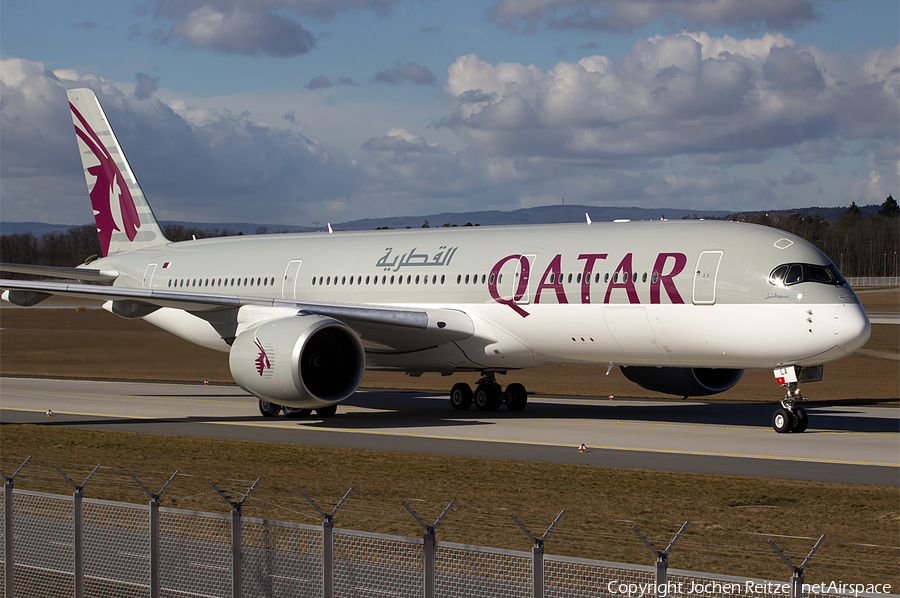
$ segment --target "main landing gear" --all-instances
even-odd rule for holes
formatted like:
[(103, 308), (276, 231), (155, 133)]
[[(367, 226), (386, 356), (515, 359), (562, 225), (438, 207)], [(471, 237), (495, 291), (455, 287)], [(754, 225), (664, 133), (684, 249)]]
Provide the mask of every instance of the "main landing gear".
[(492, 411), (498, 409), (504, 403), (510, 411), (521, 411), (527, 406), (527, 392), (524, 386), (518, 383), (509, 384), (504, 391), (496, 381), (494, 372), (485, 372), (478, 382), (474, 392), (467, 383), (458, 383), (453, 386), (450, 395), (451, 406), (456, 410), (467, 410), (474, 403), (478, 411)]
[(808, 399), (802, 395), (797, 382), (785, 383), (787, 388), (785, 397), (781, 402), (782, 406), (775, 411), (772, 418), (772, 425), (775, 431), (779, 433), (787, 433), (791, 432), (800, 433), (805, 431), (808, 426), (808, 416), (805, 410), (801, 407), (796, 406), (797, 403)]
[[(307, 417), (312, 414), (312, 409), (297, 408), (279, 405), (260, 399), (259, 404), (260, 413), (265, 417), (276, 417), (280, 412), (284, 412), (285, 417), (292, 419)], [(337, 407), (335, 404), (330, 406), (315, 409), (317, 416), (323, 418), (331, 417), (335, 415)]]

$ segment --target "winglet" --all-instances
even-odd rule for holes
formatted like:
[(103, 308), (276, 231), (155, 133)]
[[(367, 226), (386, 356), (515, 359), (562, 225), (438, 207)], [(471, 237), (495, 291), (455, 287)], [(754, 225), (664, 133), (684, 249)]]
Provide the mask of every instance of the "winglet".
[(327, 223), (328, 233), (331, 234), (333, 233), (333, 231), (332, 227), (330, 223)]
[(586, 221), (587, 225), (591, 225), (592, 223), (592, 221), (588, 213), (586, 211), (585, 213)]

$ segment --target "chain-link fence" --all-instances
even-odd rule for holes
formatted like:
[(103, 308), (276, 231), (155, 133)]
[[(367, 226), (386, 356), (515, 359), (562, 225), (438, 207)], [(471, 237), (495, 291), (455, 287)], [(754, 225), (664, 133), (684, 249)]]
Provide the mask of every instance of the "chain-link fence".
[[(893, 580), (900, 572), (900, 547), (861, 545), (802, 538), (641, 524), (617, 521), (589, 521), (560, 514), (540, 538), (527, 530), (545, 528), (549, 520), (534, 516), (512, 517), (534, 545), (531, 552), (476, 546), (435, 539), (453, 528), (440, 523), (451, 509), (466, 510), (478, 522), (478, 510), (451, 503), (433, 525), (426, 525), (407, 504), (403, 504), (426, 531), (422, 538), (336, 528), (339, 509), (355, 507), (348, 491), (341, 500), (319, 500), (334, 507), (328, 514), (304, 494), (318, 514), (310, 516), (320, 524), (305, 524), (247, 517), (242, 514), (255, 485), (237, 501), (220, 491), (232, 508), (230, 514), (160, 507), (160, 493), (150, 493), (150, 505), (78, 497), (86, 485), (76, 486), (75, 497), (13, 488), (14, 475), (2, 495), (2, 565), (0, 574), (7, 596), (92, 596), (327, 597), (415, 596), (438, 597), (657, 598), (772, 598), (808, 596), (897, 596)], [(741, 559), (753, 554), (740, 543), (751, 544), (780, 576), (770, 580), (668, 568), (669, 553), (690, 556), (704, 545), (711, 552), (733, 550)], [(554, 543), (554, 534), (573, 536), (576, 527), (585, 543), (589, 537), (626, 542), (635, 549), (635, 564), (544, 554)], [(817, 571), (816, 583), (803, 585), (805, 570)], [(360, 508), (374, 510), (377, 506), (359, 497)], [(100, 469), (95, 481), (112, 474)], [(861, 573), (869, 585), (856, 585)]]

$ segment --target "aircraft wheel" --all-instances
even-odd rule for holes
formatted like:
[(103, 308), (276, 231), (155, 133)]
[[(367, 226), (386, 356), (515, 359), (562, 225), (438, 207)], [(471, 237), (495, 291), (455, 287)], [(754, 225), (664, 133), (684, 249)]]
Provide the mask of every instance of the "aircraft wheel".
[(497, 409), (501, 405), (500, 393), (495, 385), (491, 384), (481, 384), (476, 388), (474, 401), (476, 408), (480, 411), (492, 411)]
[(289, 418), (294, 419), (300, 418), (308, 416), (312, 413), (311, 409), (296, 408), (290, 407), (284, 407), (283, 409), (285, 417)]
[(465, 383), (457, 383), (452, 388), (450, 395), (451, 406), (456, 410), (468, 410), (472, 403), (473, 402), (474, 394), (470, 386)]
[(524, 386), (518, 383), (512, 383), (506, 387), (507, 401), (507, 408), (511, 411), (521, 411), (527, 406), (527, 392)]
[(775, 431), (779, 433), (786, 433), (790, 432), (793, 426), (793, 415), (787, 408), (779, 408), (773, 413), (772, 424)]
[(796, 408), (794, 411), (794, 415), (793, 426), (791, 431), (797, 433), (802, 433), (808, 428), (808, 416), (806, 411), (802, 408)]
[(333, 417), (336, 413), (337, 405), (332, 405), (330, 406), (316, 409), (316, 414), (320, 417), (324, 418)]
[(274, 417), (278, 415), (282, 408), (281, 406), (261, 399), (259, 401), (259, 409), (261, 414), (265, 417)]

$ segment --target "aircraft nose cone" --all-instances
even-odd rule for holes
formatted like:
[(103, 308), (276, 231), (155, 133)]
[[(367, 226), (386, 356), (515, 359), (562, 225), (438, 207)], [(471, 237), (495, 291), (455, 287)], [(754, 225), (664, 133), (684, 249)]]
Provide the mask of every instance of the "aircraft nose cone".
[(846, 353), (852, 353), (863, 346), (869, 338), (871, 331), (871, 326), (868, 318), (862, 306), (850, 304), (838, 306), (834, 316), (834, 332), (836, 345)]

